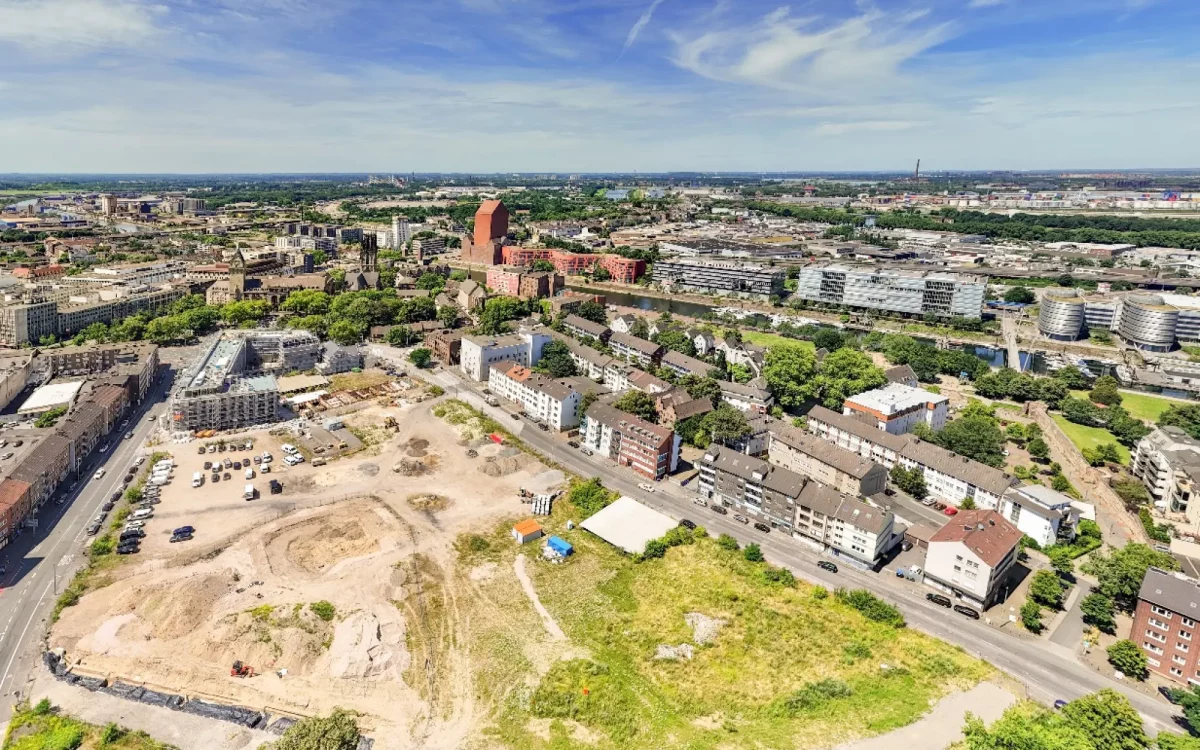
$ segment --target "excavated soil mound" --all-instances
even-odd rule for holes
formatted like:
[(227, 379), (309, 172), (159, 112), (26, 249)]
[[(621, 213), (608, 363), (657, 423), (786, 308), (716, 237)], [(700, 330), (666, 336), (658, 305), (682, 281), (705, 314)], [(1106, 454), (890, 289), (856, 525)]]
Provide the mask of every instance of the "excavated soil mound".
[(326, 516), (312, 519), (291, 529), (285, 549), (286, 560), (299, 569), (311, 573), (320, 573), (342, 560), (379, 551), (379, 544), (374, 535), (369, 534), (359, 519), (335, 518)]
[(535, 461), (524, 453), (516, 456), (512, 456), (488, 460), (479, 466), (479, 471), (490, 477), (499, 477), (508, 475), (523, 469)]
[(452, 502), (448, 498), (440, 495), (432, 494), (420, 494), (411, 496), (407, 500), (408, 504), (415, 509), (425, 511), (439, 511), (447, 509)]
[[(151, 592), (133, 610), (151, 626), (154, 638), (169, 639), (179, 638), (192, 633), (208, 620), (218, 599), (232, 591), (236, 585), (231, 572), (223, 572), (184, 579), (166, 588)], [(181, 602), (187, 602), (187, 606), (179, 606)]]
[(408, 441), (406, 452), (408, 456), (416, 458), (424, 457), (427, 453), (427, 449), (429, 445), (429, 441), (424, 439), (414, 438)]

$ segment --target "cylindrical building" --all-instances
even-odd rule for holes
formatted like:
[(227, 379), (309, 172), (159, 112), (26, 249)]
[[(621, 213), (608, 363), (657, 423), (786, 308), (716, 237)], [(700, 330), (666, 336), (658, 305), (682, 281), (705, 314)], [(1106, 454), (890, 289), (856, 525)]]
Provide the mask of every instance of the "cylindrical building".
[(1165, 352), (1172, 348), (1176, 340), (1176, 330), (1179, 314), (1178, 308), (1166, 304), (1162, 296), (1150, 294), (1134, 294), (1126, 297), (1123, 302), (1118, 330), (1122, 338), (1136, 348), (1148, 351)]
[(1038, 326), (1041, 333), (1051, 339), (1068, 341), (1078, 339), (1083, 328), (1085, 313), (1085, 302), (1075, 289), (1052, 289), (1046, 291), (1042, 297), (1038, 317)]

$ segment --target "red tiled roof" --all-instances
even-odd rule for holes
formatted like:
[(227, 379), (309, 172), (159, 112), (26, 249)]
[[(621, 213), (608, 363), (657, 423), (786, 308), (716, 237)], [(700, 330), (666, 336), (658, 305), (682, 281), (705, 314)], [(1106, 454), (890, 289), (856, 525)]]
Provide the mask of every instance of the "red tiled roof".
[(994, 510), (976, 510), (960, 510), (951, 520), (930, 538), (930, 543), (939, 542), (962, 542), (984, 562), (992, 567), (998, 565), (1022, 537), (1022, 533), (1010, 522)]

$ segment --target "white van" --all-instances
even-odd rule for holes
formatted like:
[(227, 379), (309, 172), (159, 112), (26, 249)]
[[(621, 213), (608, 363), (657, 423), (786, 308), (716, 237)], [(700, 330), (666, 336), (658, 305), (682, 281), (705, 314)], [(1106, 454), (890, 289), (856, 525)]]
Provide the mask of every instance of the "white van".
[(255, 472), (253, 468), (247, 468), (245, 471), (245, 480), (252, 480), (255, 476)]
[(256, 496), (256, 490), (252, 484), (246, 484), (244, 490), (244, 500), (253, 500)]
[(130, 517), (133, 520), (138, 520), (150, 518), (153, 514), (153, 510), (149, 508), (142, 508), (133, 512)]
[(201, 487), (203, 484), (203, 474), (200, 472), (196, 472), (193, 474), (192, 485), (195, 488)]
[(169, 482), (169, 478), (162, 476), (153, 476), (149, 481), (150, 486), (164, 486)]
[(294, 445), (288, 444), (281, 445), (281, 449), (283, 452), (291, 454), (296, 452), (297, 450)]

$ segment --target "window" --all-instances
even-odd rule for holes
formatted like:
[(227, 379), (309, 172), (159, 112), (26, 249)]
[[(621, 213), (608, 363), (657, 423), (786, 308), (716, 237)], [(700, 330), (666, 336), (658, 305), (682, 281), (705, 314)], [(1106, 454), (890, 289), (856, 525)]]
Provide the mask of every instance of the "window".
[(1175, 648), (1178, 650), (1186, 653), (1189, 649), (1189, 645), (1185, 643), (1176, 643)]
[(1178, 676), (1182, 676), (1183, 674), (1182, 670), (1179, 669), (1175, 667), (1171, 667), (1170, 670), (1171, 674)]
[(1169, 630), (1169, 626), (1166, 623), (1155, 618), (1149, 618), (1148, 623), (1152, 626), (1164, 630)]
[(1182, 625), (1186, 627), (1193, 627), (1196, 625), (1196, 621), (1192, 619), (1182, 615), (1181, 619)]
[(1143, 647), (1151, 652), (1159, 655), (1163, 654), (1163, 649), (1148, 642), (1144, 642)]
[(1156, 632), (1152, 630), (1146, 630), (1146, 636), (1154, 640), (1164, 643), (1166, 642), (1166, 636), (1160, 633)]
[(1173, 613), (1171, 611), (1152, 604), (1150, 608), (1152, 612), (1156, 614), (1161, 615), (1166, 619), (1171, 619)]
[(1174, 655), (1172, 659), (1173, 662), (1179, 664), (1186, 664), (1186, 658), (1178, 655)]
[(1190, 641), (1193, 635), (1188, 631), (1180, 630), (1178, 633), (1179, 638)]

